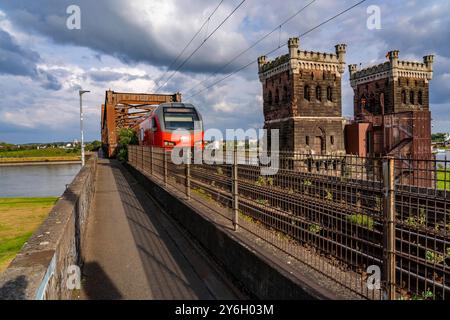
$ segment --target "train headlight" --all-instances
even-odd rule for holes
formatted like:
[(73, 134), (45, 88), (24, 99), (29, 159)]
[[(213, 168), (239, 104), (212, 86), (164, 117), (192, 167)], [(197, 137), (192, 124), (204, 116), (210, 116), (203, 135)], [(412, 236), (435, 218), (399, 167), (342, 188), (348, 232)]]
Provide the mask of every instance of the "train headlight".
[(164, 145), (167, 147), (172, 147), (176, 145), (176, 143), (172, 141), (164, 141)]

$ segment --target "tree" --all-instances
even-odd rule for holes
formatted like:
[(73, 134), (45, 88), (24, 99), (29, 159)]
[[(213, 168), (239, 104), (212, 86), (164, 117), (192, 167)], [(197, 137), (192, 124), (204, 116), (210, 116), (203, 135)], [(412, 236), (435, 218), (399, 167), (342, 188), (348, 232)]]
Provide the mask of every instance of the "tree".
[(124, 162), (128, 160), (128, 153), (127, 146), (130, 145), (138, 145), (139, 143), (137, 135), (135, 131), (131, 129), (127, 128), (124, 128), (119, 130), (119, 145), (117, 159), (118, 157), (119, 161)]
[(444, 142), (446, 137), (446, 134), (444, 133), (434, 133), (436, 134), (432, 134), (432, 141), (435, 142)]

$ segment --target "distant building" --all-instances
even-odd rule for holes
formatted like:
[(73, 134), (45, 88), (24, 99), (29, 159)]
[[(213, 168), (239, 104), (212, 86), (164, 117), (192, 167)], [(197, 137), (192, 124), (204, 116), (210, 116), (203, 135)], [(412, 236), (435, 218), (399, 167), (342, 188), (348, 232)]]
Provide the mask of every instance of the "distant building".
[(345, 67), (346, 44), (335, 45), (335, 53), (325, 53), (299, 50), (299, 38), (292, 38), (288, 40), (289, 53), (269, 62), (265, 56), (258, 57), (259, 75), (263, 91), (265, 129), (279, 129), (280, 135), (280, 149), (301, 153), (321, 155), (330, 154), (345, 154), (343, 129), (344, 123), (342, 116), (341, 93), (341, 82)]

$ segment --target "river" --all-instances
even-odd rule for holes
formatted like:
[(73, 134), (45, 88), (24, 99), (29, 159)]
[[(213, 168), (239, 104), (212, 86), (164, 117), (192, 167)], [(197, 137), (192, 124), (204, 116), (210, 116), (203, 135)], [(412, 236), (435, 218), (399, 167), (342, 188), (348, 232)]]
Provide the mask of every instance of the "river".
[(12, 166), (0, 166), (0, 197), (35, 197), (60, 196), (65, 191), (66, 185), (71, 183), (76, 174), (80, 171), (81, 164), (47, 164), (45, 165), (34, 165)]

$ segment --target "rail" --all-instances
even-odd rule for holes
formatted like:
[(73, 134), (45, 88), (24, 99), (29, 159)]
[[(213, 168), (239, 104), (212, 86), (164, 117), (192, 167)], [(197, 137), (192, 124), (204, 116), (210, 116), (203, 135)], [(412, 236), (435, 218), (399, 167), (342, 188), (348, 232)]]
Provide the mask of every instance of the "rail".
[[(261, 168), (268, 167), (260, 164), (257, 154), (250, 151), (240, 151), (212, 160), (206, 157), (198, 161), (185, 161), (181, 164), (173, 164), (171, 151), (153, 147), (129, 146), (128, 162), (134, 167), (144, 173), (184, 192), (191, 202), (200, 197), (211, 202), (211, 213), (223, 215), (223, 211), (214, 209), (214, 202), (229, 210), (226, 217), (235, 230), (241, 228), (251, 232), (272, 246), (282, 250), (298, 261), (311, 267), (362, 298), (371, 299), (450, 299), (450, 210), (447, 190), (450, 185), (450, 172), (442, 161), (383, 158), (363, 158), (352, 156), (316, 156), (279, 152), (279, 172), (270, 176), (261, 175)], [(410, 169), (404, 170), (406, 160)]]

